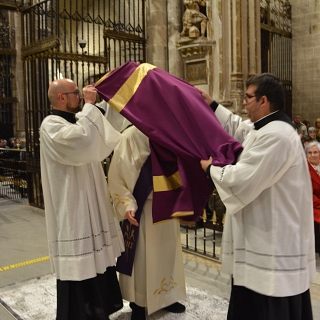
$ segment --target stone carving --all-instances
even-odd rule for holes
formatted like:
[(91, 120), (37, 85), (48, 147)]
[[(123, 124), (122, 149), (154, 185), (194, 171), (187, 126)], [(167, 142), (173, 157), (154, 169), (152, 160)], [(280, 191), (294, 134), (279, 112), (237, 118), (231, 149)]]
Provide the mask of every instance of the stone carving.
[(180, 34), (181, 37), (188, 37), (192, 39), (201, 37), (205, 37), (208, 18), (205, 14), (206, 8), (206, 1), (198, 0), (183, 0), (184, 5), (185, 7), (185, 11), (183, 17), (183, 28)]

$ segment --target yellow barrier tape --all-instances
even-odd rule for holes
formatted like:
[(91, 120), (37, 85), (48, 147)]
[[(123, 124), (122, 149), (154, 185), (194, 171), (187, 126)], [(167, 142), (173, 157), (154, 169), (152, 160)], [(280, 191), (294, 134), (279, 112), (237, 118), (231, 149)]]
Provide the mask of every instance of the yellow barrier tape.
[(11, 270), (12, 269), (21, 267), (36, 263), (48, 260), (51, 258), (48, 256), (44, 256), (39, 258), (38, 258), (22, 262), (6, 266), (0, 267), (0, 272), (3, 271)]

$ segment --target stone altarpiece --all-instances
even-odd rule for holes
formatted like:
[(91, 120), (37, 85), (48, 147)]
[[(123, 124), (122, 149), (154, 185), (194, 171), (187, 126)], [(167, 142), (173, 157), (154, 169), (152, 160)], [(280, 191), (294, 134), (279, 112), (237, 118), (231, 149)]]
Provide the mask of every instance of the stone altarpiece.
[[(246, 112), (242, 104), (245, 88), (245, 82), (252, 76), (261, 72), (260, 51), (260, 1), (239, 0), (229, 1), (194, 1), (183, 0), (182, 14), (182, 27), (176, 45), (183, 62), (183, 76), (186, 81), (209, 92), (218, 101), (236, 113), (246, 117)], [(207, 17), (205, 33), (201, 32), (201, 23), (195, 20), (188, 19), (188, 4), (197, 3), (201, 13)], [(186, 30), (186, 23), (189, 28), (189, 34)], [(199, 30), (193, 29), (193, 24)]]

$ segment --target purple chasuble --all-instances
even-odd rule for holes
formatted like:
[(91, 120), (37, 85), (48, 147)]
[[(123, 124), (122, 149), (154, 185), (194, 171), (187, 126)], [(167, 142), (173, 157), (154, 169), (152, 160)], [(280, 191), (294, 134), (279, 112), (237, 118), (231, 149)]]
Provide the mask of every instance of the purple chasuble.
[(140, 64), (129, 62), (108, 73), (95, 84), (97, 91), (113, 108), (119, 112), (149, 138), (151, 150), (153, 185), (153, 221), (158, 222), (175, 217), (185, 221), (197, 222), (213, 189), (211, 181), (202, 170), (200, 164), (200, 159), (207, 159), (212, 156), (214, 165), (221, 166), (235, 163), (242, 150), (242, 145), (227, 133), (222, 127), (211, 108), (206, 104), (198, 90), (193, 86), (161, 69), (146, 63)]

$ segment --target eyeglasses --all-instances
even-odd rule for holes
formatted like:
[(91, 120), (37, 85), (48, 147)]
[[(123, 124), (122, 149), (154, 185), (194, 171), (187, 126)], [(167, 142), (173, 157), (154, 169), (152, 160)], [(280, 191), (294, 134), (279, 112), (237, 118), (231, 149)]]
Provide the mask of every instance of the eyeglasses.
[(69, 92), (65, 92), (61, 94), (66, 94), (66, 95), (70, 94), (74, 94), (78, 96), (80, 98), (82, 96), (80, 90), (75, 90), (77, 91)]
[(319, 153), (319, 151), (315, 151), (311, 152), (313, 151), (309, 151), (308, 150), (307, 155), (311, 155), (309, 156), (314, 155), (318, 155)]
[(243, 100), (244, 101), (247, 103), (249, 100), (250, 99), (254, 97), (256, 97), (256, 95), (250, 95), (246, 93)]

